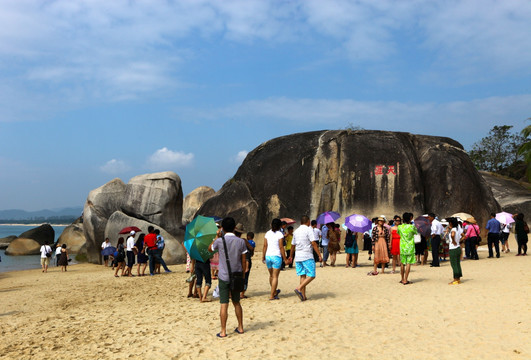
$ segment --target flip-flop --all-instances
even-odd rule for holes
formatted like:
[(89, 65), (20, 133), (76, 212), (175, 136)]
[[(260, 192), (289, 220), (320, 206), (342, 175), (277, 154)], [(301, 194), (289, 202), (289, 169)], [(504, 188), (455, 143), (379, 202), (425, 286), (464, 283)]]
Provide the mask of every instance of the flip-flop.
[(272, 300), (278, 300), (280, 299), (276, 296), (273, 298), (268, 299), (271, 301)]
[(276, 295), (275, 296), (277, 297), (281, 291), (282, 290), (278, 289), (276, 291)]
[(299, 290), (295, 289), (294, 290), (294, 291), (298, 297), (299, 297), (300, 301), (304, 301), (304, 299), (303, 295)]
[(404, 285), (408, 285), (412, 283), (413, 282), (407, 281), (404, 283), (402, 284)]
[(219, 338), (223, 338), (227, 337), (227, 335), (223, 336), (221, 336), (221, 333), (217, 333), (216, 336)]
[(234, 328), (236, 329), (233, 331), (239, 334), (243, 334), (245, 332), (241, 331), (241, 333), (238, 328)]

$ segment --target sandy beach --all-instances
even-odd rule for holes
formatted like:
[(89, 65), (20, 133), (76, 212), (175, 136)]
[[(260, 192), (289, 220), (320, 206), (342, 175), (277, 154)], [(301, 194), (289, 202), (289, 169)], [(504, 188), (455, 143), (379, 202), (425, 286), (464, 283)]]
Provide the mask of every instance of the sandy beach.
[[(0, 359), (241, 359), (315, 359), (320, 358), (343, 359), (427, 359), (531, 359), (530, 330), (531, 277), (529, 271), (531, 256), (516, 257), (516, 244), (511, 234), (511, 253), (502, 255), (500, 259), (488, 259), (485, 247), (480, 250), (481, 261), (466, 261), (462, 263), (464, 276), (462, 285), (448, 286), (452, 273), (449, 262), (443, 262), (440, 269), (414, 265), (410, 278), (412, 285), (399, 285), (400, 274), (387, 274), (369, 277), (370, 264), (366, 251), (360, 254), (360, 268), (345, 268), (344, 254), (338, 256), (338, 266), (317, 269), (317, 278), (308, 288), (308, 301), (302, 303), (292, 291), (299, 281), (293, 268), (281, 272), (279, 288), (283, 290), (278, 301), (268, 301), (268, 277), (265, 265), (260, 262), (261, 253), (255, 254), (247, 299), (243, 300), (245, 334), (230, 333), (227, 339), (218, 339), (215, 335), (219, 330), (219, 302), (203, 303), (187, 297), (185, 265), (169, 266), (175, 272), (152, 277), (114, 278), (111, 270), (102, 266), (85, 264), (70, 266), (66, 274), (53, 266), (46, 275), (39, 270), (0, 273), (0, 290), (1, 298), (0, 323), (1, 334)], [(234, 329), (237, 323), (231, 306), (227, 329)]]

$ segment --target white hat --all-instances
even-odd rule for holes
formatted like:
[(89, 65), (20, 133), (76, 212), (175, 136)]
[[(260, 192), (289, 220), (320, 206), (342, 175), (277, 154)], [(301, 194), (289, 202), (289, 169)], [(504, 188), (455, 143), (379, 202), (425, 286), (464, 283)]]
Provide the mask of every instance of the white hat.
[(130, 231), (130, 235), (135, 235), (136, 234), (135, 231)]

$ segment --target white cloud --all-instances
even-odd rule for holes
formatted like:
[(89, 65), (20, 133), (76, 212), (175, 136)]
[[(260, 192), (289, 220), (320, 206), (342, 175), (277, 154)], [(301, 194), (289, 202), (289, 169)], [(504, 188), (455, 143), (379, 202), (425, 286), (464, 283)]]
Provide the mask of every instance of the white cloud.
[(240, 163), (242, 163), (245, 159), (248, 154), (248, 151), (244, 150), (238, 152), (235, 158), (235, 162)]
[(194, 153), (186, 153), (179, 151), (172, 151), (165, 147), (163, 147), (150, 156), (148, 163), (149, 167), (155, 170), (168, 170), (172, 168), (189, 166), (192, 164), (194, 157)]
[(102, 172), (115, 175), (118, 174), (128, 171), (130, 168), (124, 161), (115, 159), (111, 159), (107, 163), (100, 167), (100, 169)]

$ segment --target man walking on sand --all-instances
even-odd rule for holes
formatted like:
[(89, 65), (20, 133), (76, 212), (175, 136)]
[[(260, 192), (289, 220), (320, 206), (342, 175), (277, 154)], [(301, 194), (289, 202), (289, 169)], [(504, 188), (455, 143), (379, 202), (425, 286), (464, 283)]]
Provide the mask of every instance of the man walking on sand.
[(431, 224), (431, 236), (432, 258), (432, 262), (429, 267), (440, 267), (439, 260), (439, 249), (441, 242), (441, 236), (444, 231), (442, 224), (436, 218), (435, 213), (429, 213), (428, 218)]
[(496, 213), (490, 213), (490, 219), (487, 223), (486, 228), (488, 231), (487, 237), (488, 241), (488, 248), (489, 254), (488, 258), (493, 258), (493, 245), (496, 251), (496, 257), (500, 259), (500, 252), (499, 245), (501, 226), (500, 222), (496, 218)]
[(221, 330), (216, 337), (223, 338), (227, 337), (226, 325), (228, 316), (229, 298), (230, 293), (238, 323), (238, 327), (233, 331), (239, 334), (244, 334), (243, 323), (243, 310), (240, 301), (240, 289), (231, 289), (230, 283), (229, 266), (231, 273), (240, 273), (244, 274), (246, 271), (246, 259), (247, 247), (245, 241), (234, 234), (234, 230), (236, 226), (235, 220), (231, 216), (223, 219), (221, 224), (222, 230), (222, 236), (214, 240), (209, 247), (209, 251), (214, 252), (219, 250), (219, 266), (218, 279), (220, 303), (220, 314)]
[[(300, 284), (294, 291), (302, 302), (303, 301), (307, 300), (306, 293), (306, 286), (315, 279), (316, 273), (316, 263), (314, 259), (313, 251), (319, 253), (317, 242), (318, 241), (313, 230), (310, 226), (310, 220), (308, 216), (302, 216), (301, 221), (301, 225), (293, 234), (292, 246), (290, 256), (290, 263), (295, 259), (297, 276), (300, 276)], [(323, 261), (321, 255), (319, 254), (319, 262)]]

